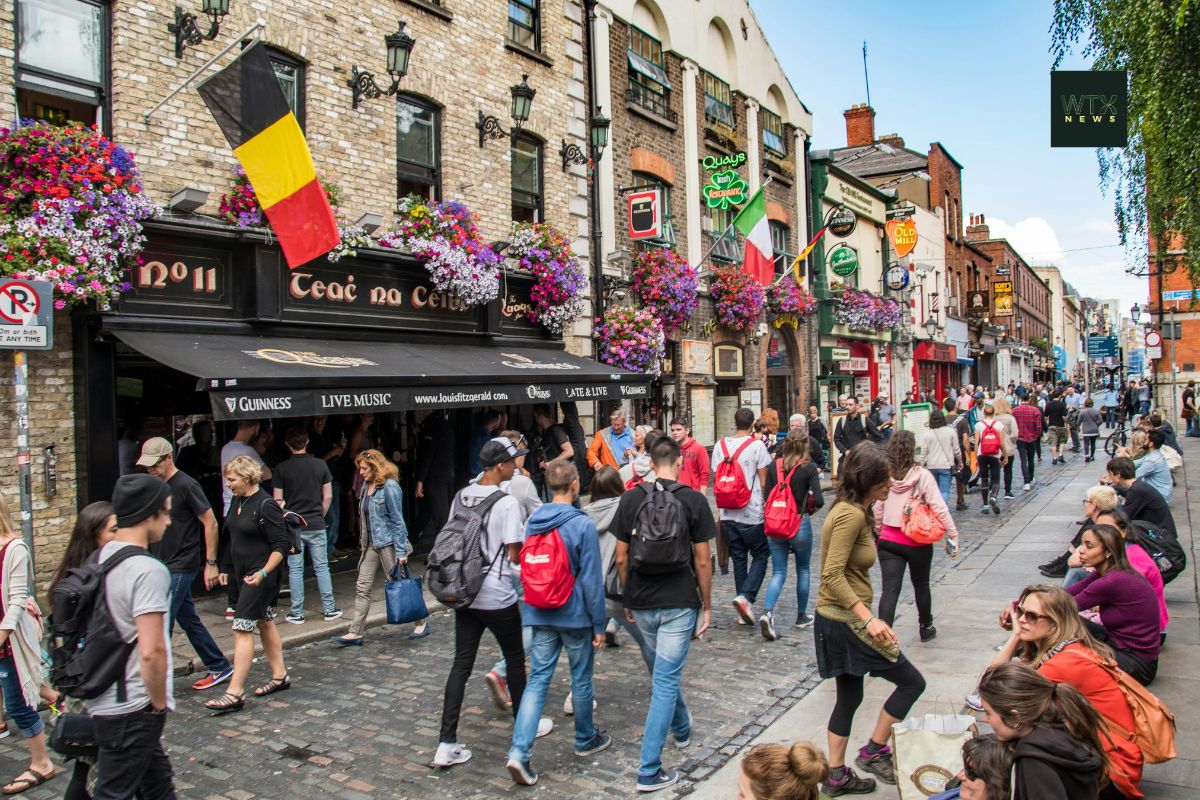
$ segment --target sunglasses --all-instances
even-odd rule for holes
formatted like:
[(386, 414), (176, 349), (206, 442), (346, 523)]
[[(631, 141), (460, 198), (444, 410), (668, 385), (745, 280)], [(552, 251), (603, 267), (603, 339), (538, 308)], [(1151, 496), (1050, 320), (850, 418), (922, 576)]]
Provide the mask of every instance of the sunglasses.
[(1016, 607), (1016, 616), (1023, 619), (1028, 623), (1035, 624), (1040, 621), (1049, 619), (1048, 615), (1038, 613), (1027, 610), (1021, 606)]
[(361, 453), (361, 457), (367, 460), (374, 460), (374, 453), (366, 452)]

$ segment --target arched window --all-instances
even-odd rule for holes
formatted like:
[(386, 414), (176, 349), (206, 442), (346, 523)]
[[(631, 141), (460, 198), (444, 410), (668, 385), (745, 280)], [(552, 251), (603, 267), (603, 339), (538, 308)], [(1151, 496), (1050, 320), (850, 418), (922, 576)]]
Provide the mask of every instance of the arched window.
[(440, 110), (428, 101), (411, 95), (398, 95), (396, 103), (397, 121), (397, 196), (401, 198), (411, 194), (430, 200), (440, 199)]
[(512, 218), (514, 222), (540, 222), (543, 218), (543, 145), (538, 139), (522, 131), (512, 138), (511, 153), (511, 192)]

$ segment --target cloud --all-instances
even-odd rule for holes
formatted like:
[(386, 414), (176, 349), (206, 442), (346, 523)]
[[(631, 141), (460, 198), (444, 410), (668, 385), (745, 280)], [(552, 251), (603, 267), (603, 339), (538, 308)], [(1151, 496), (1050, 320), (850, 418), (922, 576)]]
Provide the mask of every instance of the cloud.
[(1053, 263), (1062, 260), (1067, 255), (1058, 237), (1048, 221), (1040, 217), (1030, 217), (1013, 224), (1008, 223), (1002, 219), (992, 218), (987, 220), (991, 238), (1005, 238), (1029, 264)]

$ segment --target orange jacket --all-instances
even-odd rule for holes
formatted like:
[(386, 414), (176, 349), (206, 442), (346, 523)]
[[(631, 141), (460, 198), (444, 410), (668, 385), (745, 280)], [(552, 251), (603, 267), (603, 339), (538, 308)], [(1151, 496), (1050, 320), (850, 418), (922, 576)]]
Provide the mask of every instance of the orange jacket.
[(587, 460), (589, 467), (596, 471), (600, 466), (607, 465), (619, 470), (618, 463), (614, 454), (603, 437), (604, 429), (596, 432), (587, 452)]

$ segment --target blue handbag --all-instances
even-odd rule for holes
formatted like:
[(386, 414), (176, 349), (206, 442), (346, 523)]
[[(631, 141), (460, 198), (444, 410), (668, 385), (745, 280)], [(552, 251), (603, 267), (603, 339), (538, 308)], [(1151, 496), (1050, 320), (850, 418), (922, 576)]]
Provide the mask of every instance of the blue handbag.
[(388, 624), (402, 624), (419, 621), (429, 616), (422, 589), (422, 578), (410, 576), (406, 565), (396, 562), (385, 586), (386, 614)]

